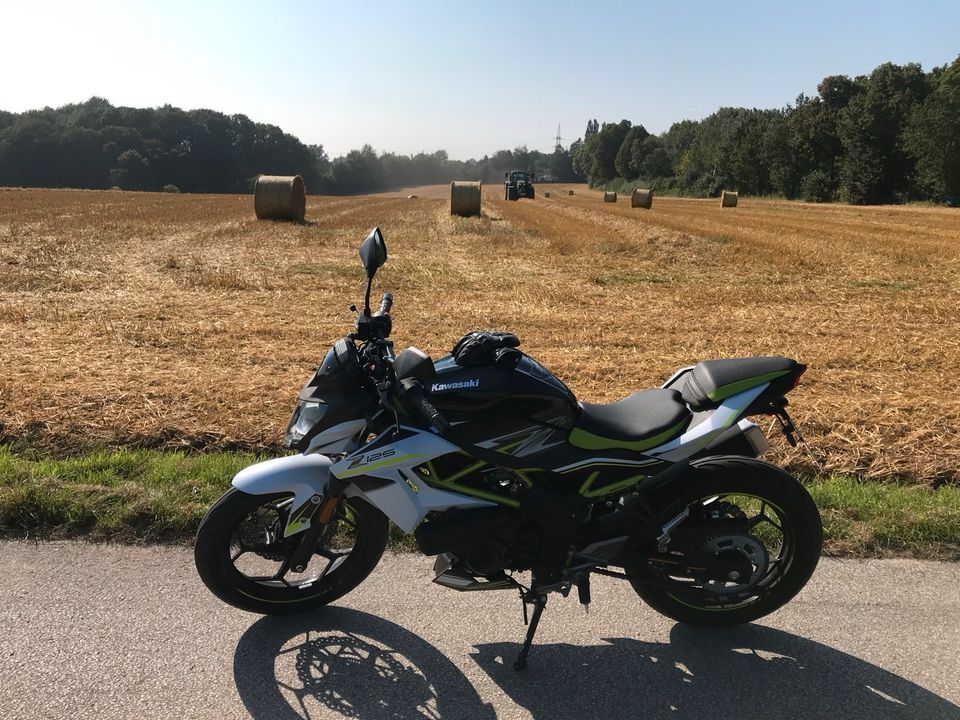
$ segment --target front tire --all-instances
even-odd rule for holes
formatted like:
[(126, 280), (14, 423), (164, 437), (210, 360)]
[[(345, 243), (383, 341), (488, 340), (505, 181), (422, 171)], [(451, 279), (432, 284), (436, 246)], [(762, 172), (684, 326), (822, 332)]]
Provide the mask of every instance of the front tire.
[[(717, 516), (727, 516), (734, 524), (742, 517), (745, 522), (755, 522), (749, 532), (732, 533), (728, 531), (704, 532), (698, 543), (701, 556), (711, 558), (732, 557), (753, 568), (757, 575), (741, 585), (724, 577), (707, 581), (685, 578), (669, 586), (649, 582), (653, 578), (670, 581), (670, 571), (639, 564), (626, 570), (637, 595), (656, 611), (680, 622), (697, 626), (726, 627), (749, 622), (775, 611), (795, 596), (806, 584), (817, 566), (822, 546), (822, 526), (818, 509), (806, 489), (793, 477), (779, 468), (759, 460), (730, 456), (710, 458), (695, 463), (684, 482), (682, 494), (671, 506), (675, 509), (691, 508), (691, 518), (704, 517), (703, 508), (721, 508)], [(675, 534), (681, 535), (684, 523), (680, 523)]]
[(195, 547), (195, 563), (200, 577), (211, 592), (226, 603), (247, 611), (263, 614), (282, 614), (311, 610), (329, 603), (346, 594), (366, 578), (378, 563), (385, 549), (389, 521), (381, 512), (363, 500), (351, 498), (343, 502), (315, 548), (313, 559), (305, 572), (298, 575), (287, 570), (290, 556), (302, 537), (302, 532), (285, 539), (282, 535), (292, 501), (291, 494), (252, 495), (232, 488), (211, 507), (199, 527)]

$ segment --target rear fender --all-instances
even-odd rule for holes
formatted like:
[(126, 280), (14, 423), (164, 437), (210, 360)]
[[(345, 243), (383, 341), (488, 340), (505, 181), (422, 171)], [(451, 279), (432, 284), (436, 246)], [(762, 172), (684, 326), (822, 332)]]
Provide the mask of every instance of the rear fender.
[(695, 459), (712, 455), (735, 455), (756, 458), (766, 453), (769, 448), (769, 444), (762, 430), (751, 421), (745, 419), (724, 431), (702, 450), (690, 458)]

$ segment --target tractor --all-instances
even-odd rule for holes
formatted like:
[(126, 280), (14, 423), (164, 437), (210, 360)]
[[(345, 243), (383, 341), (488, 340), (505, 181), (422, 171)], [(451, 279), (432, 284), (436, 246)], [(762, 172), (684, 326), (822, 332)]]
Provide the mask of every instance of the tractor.
[(535, 196), (534, 183), (534, 176), (530, 173), (518, 170), (516, 170), (505, 173), (504, 192), (505, 200), (515, 201), (521, 198), (526, 198), (533, 199)]

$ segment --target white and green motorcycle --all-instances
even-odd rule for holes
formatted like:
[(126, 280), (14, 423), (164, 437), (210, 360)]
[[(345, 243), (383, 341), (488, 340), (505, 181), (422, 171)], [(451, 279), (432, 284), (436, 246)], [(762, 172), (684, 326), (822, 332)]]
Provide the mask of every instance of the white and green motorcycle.
[(388, 256), (379, 227), (361, 244), (360, 255), (367, 272), (366, 298), (352, 334), (337, 341), (302, 390), (285, 438), (296, 454), (262, 462), (242, 470), (205, 517), (196, 536), (195, 559), (200, 576), (214, 595), (237, 607), (262, 614), (311, 610), (335, 600), (356, 587), (376, 566), (387, 543), (388, 520), (413, 537), (422, 554), (437, 557), (435, 582), (460, 591), (518, 590), (533, 612), (516, 667), (522, 669), (549, 593), (577, 591), (581, 603), (589, 604), (591, 574), (627, 579), (645, 602), (671, 618), (696, 625), (725, 626), (747, 622), (776, 610), (800, 591), (815, 570), (821, 550), (821, 523), (817, 507), (801, 484), (783, 470), (757, 459), (767, 448), (765, 436), (747, 416), (774, 415), (792, 444), (798, 434), (787, 412), (785, 395), (796, 386), (806, 366), (783, 357), (712, 360), (679, 370), (660, 388), (640, 391), (612, 404), (583, 404), (548, 370), (518, 349), (519, 341), (510, 333), (470, 333), (437, 362), (412, 346), (395, 356), (390, 336), (392, 296), (386, 293), (378, 311), (370, 312), (372, 278)]

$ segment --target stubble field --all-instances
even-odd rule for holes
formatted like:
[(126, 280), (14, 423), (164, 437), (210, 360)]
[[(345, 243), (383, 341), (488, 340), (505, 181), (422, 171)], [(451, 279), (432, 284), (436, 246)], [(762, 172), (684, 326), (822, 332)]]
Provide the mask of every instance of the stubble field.
[[(630, 208), (628, 197), (609, 205), (583, 186), (539, 186), (537, 200), (505, 203), (500, 186), (485, 187), (483, 218), (450, 218), (446, 186), (369, 196), (308, 198), (308, 224), (257, 222), (250, 197), (0, 189), (0, 441), (33, 451), (61, 454), (107, 446), (277, 449), (296, 391), (331, 343), (351, 328), (350, 304), (362, 300), (363, 276), (355, 248), (375, 224), (382, 228), (391, 254), (374, 287), (395, 294), (395, 340), (400, 348), (413, 343), (437, 357), (468, 329), (510, 329), (520, 336), (523, 348), (560, 376), (583, 401), (613, 401), (638, 388), (658, 385), (677, 368), (710, 357), (786, 354), (810, 366), (791, 398), (792, 411), (826, 470), (879, 479), (941, 484), (960, 481), (960, 342), (957, 331), (960, 308), (960, 212), (936, 208), (822, 206), (744, 198), (737, 209), (720, 210), (718, 201), (657, 198), (651, 211)], [(812, 470), (809, 460), (783, 443), (775, 443), (775, 457), (796, 470)]]

